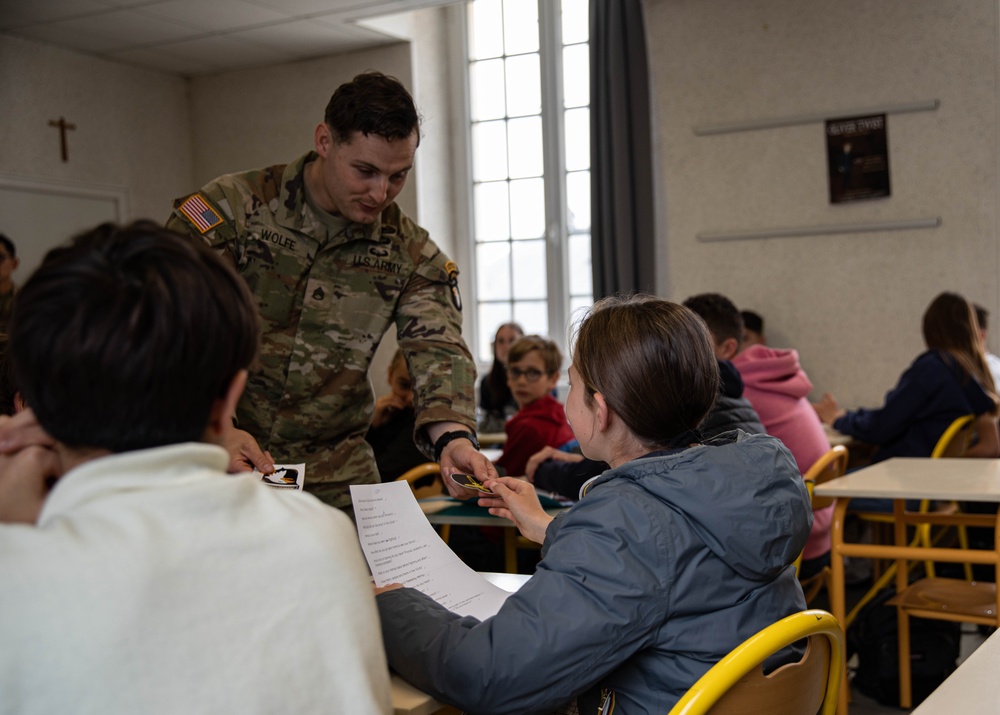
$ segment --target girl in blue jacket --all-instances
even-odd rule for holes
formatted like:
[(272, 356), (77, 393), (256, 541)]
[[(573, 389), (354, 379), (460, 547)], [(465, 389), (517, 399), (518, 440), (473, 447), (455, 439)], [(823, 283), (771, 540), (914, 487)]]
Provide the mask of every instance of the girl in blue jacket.
[(752, 633), (806, 606), (791, 564), (806, 542), (812, 520), (809, 499), (791, 454), (775, 438), (736, 431), (706, 442), (694, 431), (719, 393), (719, 373), (710, 336), (702, 320), (685, 307), (649, 296), (600, 300), (580, 326), (571, 366), (567, 415), (585, 456), (609, 463), (610, 469), (589, 482), (578, 504), (553, 519), (544, 513), (530, 483), (507, 477), (486, 482), (494, 495), (479, 500), (493, 514), (513, 519), (524, 536), (542, 543), (542, 559), (534, 575), (492, 617), (482, 621), (452, 613), (414, 588), (379, 588), (377, 599), (389, 664), (403, 677), (435, 698), (472, 713), (548, 713), (573, 701), (582, 715), (666, 713), (701, 675)]

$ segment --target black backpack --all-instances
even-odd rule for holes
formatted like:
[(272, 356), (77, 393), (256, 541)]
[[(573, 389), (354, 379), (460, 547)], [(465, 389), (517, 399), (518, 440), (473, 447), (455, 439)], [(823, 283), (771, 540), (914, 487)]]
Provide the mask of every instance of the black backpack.
[[(895, 588), (889, 587), (880, 591), (859, 613), (847, 632), (848, 657), (857, 652), (859, 662), (853, 684), (862, 693), (884, 705), (899, 707), (898, 639), (897, 608), (885, 603), (896, 594)], [(955, 670), (960, 648), (961, 623), (917, 618), (910, 618), (911, 642), (910, 656), (911, 662), (912, 706), (917, 706)]]

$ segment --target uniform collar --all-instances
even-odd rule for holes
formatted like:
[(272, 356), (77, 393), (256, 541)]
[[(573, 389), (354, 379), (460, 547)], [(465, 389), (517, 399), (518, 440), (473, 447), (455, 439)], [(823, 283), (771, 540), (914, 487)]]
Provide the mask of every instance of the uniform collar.
[[(283, 227), (312, 236), (325, 236), (327, 228), (306, 201), (304, 172), (306, 164), (318, 158), (316, 152), (310, 151), (285, 167), (281, 180), (279, 204), (274, 214), (276, 222)], [(381, 215), (371, 224), (364, 224), (349, 222), (343, 230), (332, 238), (332, 243), (339, 244), (354, 240), (366, 240), (378, 242), (381, 234), (382, 225)], [(322, 233), (317, 232), (317, 227), (322, 227)]]

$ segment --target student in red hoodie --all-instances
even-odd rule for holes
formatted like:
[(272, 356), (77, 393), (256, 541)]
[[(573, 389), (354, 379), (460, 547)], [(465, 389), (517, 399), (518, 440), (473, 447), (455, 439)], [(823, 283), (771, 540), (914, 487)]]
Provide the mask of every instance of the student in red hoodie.
[(546, 446), (559, 447), (575, 438), (567, 420), (563, 406), (551, 394), (555, 388), (560, 374), (562, 356), (555, 342), (534, 335), (521, 338), (511, 346), (508, 356), (508, 383), (519, 410), (504, 426), (507, 437), (502, 456), (496, 463), (507, 475), (522, 476), (529, 458)]

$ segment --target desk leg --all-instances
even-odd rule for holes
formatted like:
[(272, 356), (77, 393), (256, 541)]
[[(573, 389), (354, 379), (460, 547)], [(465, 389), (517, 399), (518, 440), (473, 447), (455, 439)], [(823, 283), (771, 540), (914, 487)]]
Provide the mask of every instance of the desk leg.
[[(846, 607), (844, 557), (842, 552), (844, 524), (849, 498), (837, 498), (831, 530), (831, 581), (830, 598), (832, 612), (846, 632)], [(837, 711), (838, 715), (847, 715), (849, 699), (849, 684), (845, 663), (843, 667)]]
[(507, 573), (514, 574), (518, 572), (517, 565), (517, 544), (518, 532), (516, 528), (504, 528), (505, 562), (505, 568)]
[[(903, 609), (897, 606), (898, 647), (899, 696), (901, 708), (910, 708), (912, 704), (912, 678), (910, 664), (910, 651), (911, 647), (909, 625), (909, 618)], [(907, 546), (907, 539), (906, 524), (904, 520), (905, 500), (897, 498), (894, 502), (894, 546)], [(905, 559), (897, 559), (895, 563), (896, 577), (896, 594), (902, 593), (908, 585), (909, 561)], [(914, 544), (920, 541), (916, 538)], [(919, 533), (920, 526), (916, 526)]]

